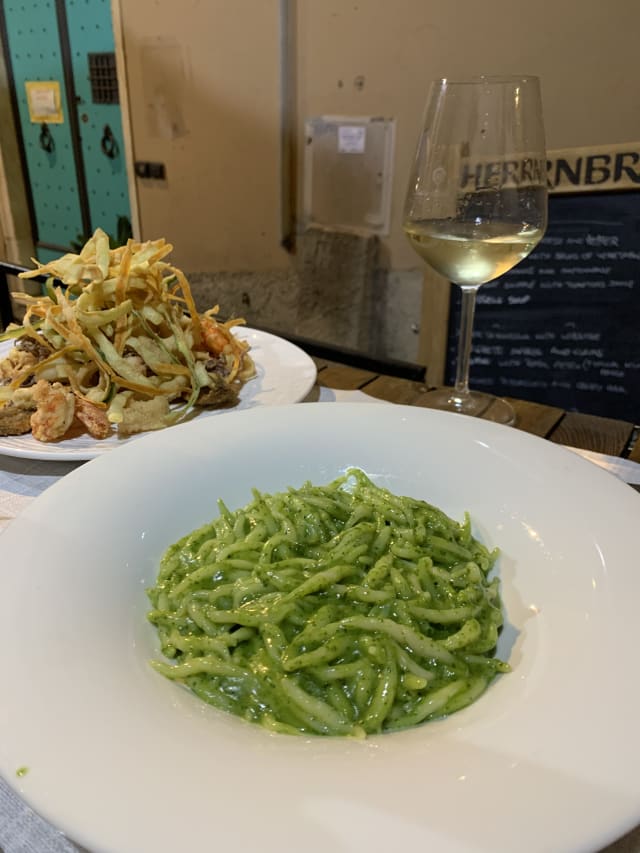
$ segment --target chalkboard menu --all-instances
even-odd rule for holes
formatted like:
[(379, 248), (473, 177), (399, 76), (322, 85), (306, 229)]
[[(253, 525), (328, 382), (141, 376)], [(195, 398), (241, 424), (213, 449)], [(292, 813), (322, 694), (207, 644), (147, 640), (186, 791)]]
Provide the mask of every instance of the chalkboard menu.
[[(478, 292), (471, 366), (470, 387), (586, 413), (640, 422), (640, 191), (619, 191), (549, 196), (549, 230), (535, 251), (504, 277), (482, 286)], [(453, 286), (447, 355), (446, 382), (454, 384), (457, 334), (460, 312), (460, 290)]]

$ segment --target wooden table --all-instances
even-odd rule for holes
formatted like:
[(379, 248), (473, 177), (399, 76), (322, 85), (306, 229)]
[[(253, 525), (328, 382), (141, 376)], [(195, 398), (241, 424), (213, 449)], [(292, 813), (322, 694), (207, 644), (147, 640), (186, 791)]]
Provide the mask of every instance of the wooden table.
[[(565, 411), (560, 408), (506, 397), (514, 407), (517, 418), (515, 427), (560, 444), (631, 459), (640, 463), (640, 426), (631, 422)], [(377, 399), (408, 405), (429, 407), (428, 387), (422, 383), (357, 368), (320, 358), (314, 358), (318, 371), (317, 387), (345, 390), (360, 390)]]

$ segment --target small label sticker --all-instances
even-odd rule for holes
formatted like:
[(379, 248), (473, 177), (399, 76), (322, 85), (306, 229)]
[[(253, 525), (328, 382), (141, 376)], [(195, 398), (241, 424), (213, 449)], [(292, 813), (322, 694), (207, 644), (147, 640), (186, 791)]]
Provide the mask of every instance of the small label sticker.
[(64, 121), (61, 105), (60, 85), (58, 81), (26, 81), (25, 86), (31, 123), (60, 123)]
[(338, 127), (338, 151), (341, 153), (350, 153), (360, 154), (365, 151), (366, 139), (366, 127), (361, 125), (342, 125)]

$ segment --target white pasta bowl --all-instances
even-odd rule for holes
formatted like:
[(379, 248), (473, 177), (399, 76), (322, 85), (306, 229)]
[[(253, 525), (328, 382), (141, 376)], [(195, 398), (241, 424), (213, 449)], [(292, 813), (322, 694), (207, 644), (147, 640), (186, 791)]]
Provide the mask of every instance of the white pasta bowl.
[[(4, 687), (0, 695), (0, 772), (38, 812), (88, 849), (113, 853), (207, 849), (322, 852), (402, 849), (452, 851), (595, 851), (640, 821), (640, 739), (636, 736), (640, 707), (635, 644), (640, 575), (634, 563), (639, 499), (625, 484), (566, 450), (511, 428), (430, 410), (372, 404), (305, 404), (243, 411), (153, 434), (84, 465), (45, 492), (0, 536), (0, 644)], [(476, 703), (455, 714), (406, 731), (361, 740), (275, 735), (215, 709), (153, 671), (148, 660), (159, 655), (157, 635), (145, 617), (149, 607), (145, 589), (153, 584), (165, 547), (214, 516), (218, 497), (233, 509), (250, 501), (252, 487), (268, 493), (310, 481), (325, 484), (352, 466), (360, 467), (380, 486), (434, 503), (454, 518), (471, 513), (474, 534), (487, 545), (500, 547), (499, 572), (506, 617), (497, 652), (513, 666)]]

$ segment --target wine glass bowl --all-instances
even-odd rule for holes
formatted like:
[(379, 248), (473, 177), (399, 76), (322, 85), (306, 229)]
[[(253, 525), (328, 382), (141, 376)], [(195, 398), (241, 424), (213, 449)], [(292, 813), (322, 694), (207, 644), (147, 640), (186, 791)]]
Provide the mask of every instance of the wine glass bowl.
[(546, 156), (539, 80), (534, 77), (483, 77), (457, 82), (444, 79), (432, 83), (405, 201), (404, 230), (413, 248), (424, 261), (462, 291), (461, 312), (455, 387), (429, 392), (430, 406), (472, 415), (481, 415), (503, 423), (513, 423), (516, 417), (509, 403), (492, 395), (469, 390), (469, 368), (477, 288), (500, 277), (529, 255), (545, 234), (547, 218)]

